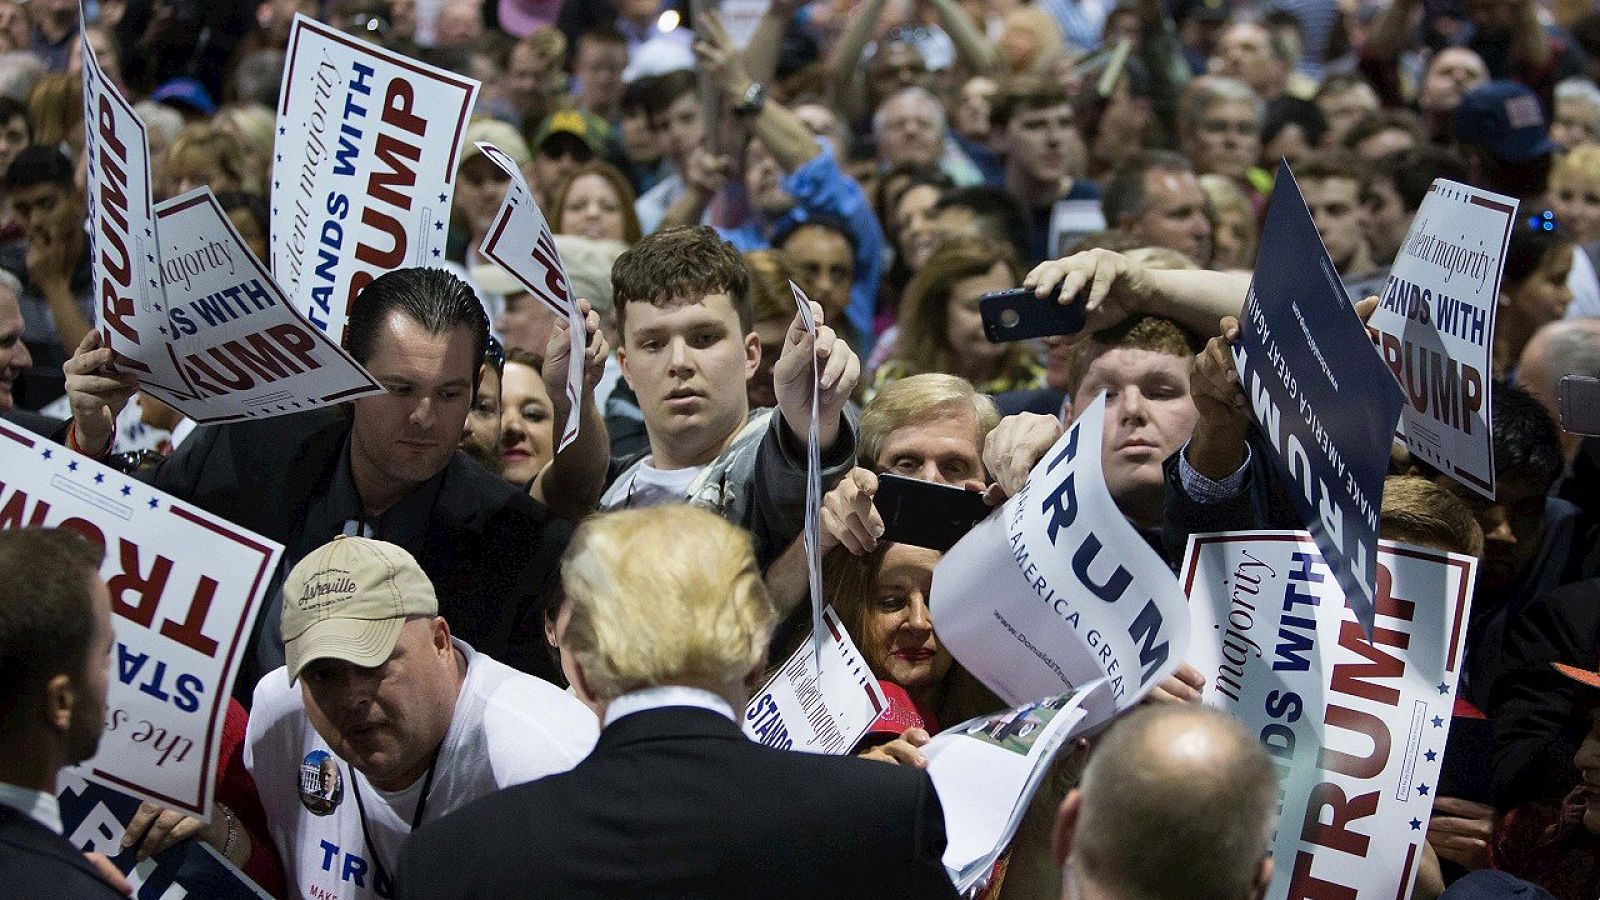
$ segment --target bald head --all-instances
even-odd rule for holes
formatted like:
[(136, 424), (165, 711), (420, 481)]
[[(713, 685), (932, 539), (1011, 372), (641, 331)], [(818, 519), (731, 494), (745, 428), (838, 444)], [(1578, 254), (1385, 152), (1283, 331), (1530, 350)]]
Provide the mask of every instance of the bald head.
[[(1578, 318), (1552, 322), (1540, 328), (1526, 344), (1518, 361), (1515, 379), (1517, 384), (1534, 396), (1556, 422), (1560, 423), (1559, 398), (1559, 380), (1568, 373), (1600, 377), (1600, 319)], [(1560, 435), (1564, 458), (1571, 461), (1581, 441), (1580, 437), (1563, 431)]]
[(1058, 851), (1066, 850), (1068, 897), (1080, 893), (1113, 898), (1186, 898), (1190, 900), (1243, 900), (1257, 896), (1270, 878), (1271, 866), (1266, 856), (1279, 802), (1275, 769), (1260, 743), (1228, 715), (1204, 707), (1185, 705), (1140, 707), (1111, 729), (1089, 760), (1080, 789), (1067, 798), (1058, 827)]

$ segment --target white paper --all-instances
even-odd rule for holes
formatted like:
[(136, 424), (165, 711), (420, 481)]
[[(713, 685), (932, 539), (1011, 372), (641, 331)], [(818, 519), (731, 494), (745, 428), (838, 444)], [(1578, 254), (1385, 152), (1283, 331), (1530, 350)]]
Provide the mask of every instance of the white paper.
[(156, 307), (162, 323), (157, 329), (189, 393), (177, 394), (150, 387), (146, 389), (199, 423), (218, 423), (293, 413), (383, 393), (383, 388), (336, 343), (303, 319), (238, 234), (209, 188), (204, 186), (158, 205), (156, 212), (161, 242), (160, 276), (165, 288), (165, 307)]
[(272, 272), (300, 312), (337, 342), (342, 342), (351, 300), (375, 277), (398, 268), (440, 265), (444, 260), (454, 183), (464, 133), (479, 87), (477, 82), (375, 46), (299, 14), (290, 29), (279, 103), (271, 201)]
[(194, 395), (185, 385), (158, 332), (164, 299), (158, 267), (158, 230), (153, 208), (148, 144), (145, 127), (113, 83), (102, 71), (81, 26), (80, 39), (85, 112), (86, 213), (96, 301), (95, 321), (105, 345), (115, 351), (117, 367), (135, 374), (142, 388), (169, 398)]
[(489, 142), (479, 142), (475, 145), (493, 162), (509, 175), (511, 182), (501, 206), (479, 249), (483, 255), (510, 273), (533, 296), (545, 304), (554, 314), (567, 320), (570, 345), (565, 394), (568, 404), (568, 413), (557, 452), (564, 450), (577, 437), (580, 427), (586, 329), (580, 307), (565, 272), (549, 226), (515, 161)]
[(1441, 178), (1431, 185), (1392, 267), (1379, 308), (1368, 321), (1368, 330), (1381, 356), (1402, 385), (1407, 400), (1397, 434), (1413, 454), (1486, 497), (1495, 497), (1491, 405), (1492, 353), (1501, 276), (1518, 200)]
[[(1192, 536), (1182, 573), (1193, 607), (1195, 635), (1188, 659), (1207, 677), (1204, 701), (1228, 712), (1261, 737), (1278, 768), (1282, 793), (1281, 817), (1271, 852), (1276, 862), (1269, 898), (1335, 896), (1390, 898), (1407, 895), (1420, 861), (1450, 725), (1463, 657), (1476, 559), (1387, 541), (1379, 542), (1375, 630), (1369, 644), (1310, 536), (1303, 532), (1246, 532)], [(1338, 826), (1330, 808), (1339, 803)]]
[[(819, 388), (820, 370), (813, 342), (810, 414), (810, 423), (807, 436), (807, 486), (803, 538), (807, 555), (808, 580), (813, 610), (813, 649), (820, 667), (822, 655), (822, 621), (824, 600), (821, 585), (820, 523), (820, 506), (822, 499), (819, 426)], [(809, 299), (802, 289), (791, 280), (789, 284), (805, 331), (815, 341), (818, 329)]]
[(234, 679), (265, 591), (283, 548), (60, 446), (0, 422), (0, 528), (68, 526), (107, 549), (101, 572), (110, 588), (115, 642), (110, 659), (106, 727), (95, 756), (78, 767), (82, 776), (199, 818), (210, 819), (221, 732)]
[(1070, 691), (973, 719), (941, 732), (922, 748), (945, 816), (947, 844), (943, 862), (960, 892), (985, 882), (993, 862), (1010, 842), (1031, 799), (1063, 744), (1108, 720), (1113, 710), (1106, 681), (1100, 680)]
[(824, 649), (834, 663), (822, 669), (814, 665), (815, 657), (805, 645), (797, 649), (774, 675), (754, 693), (745, 710), (742, 725), (747, 737), (774, 748), (837, 755), (851, 752), (889, 704), (868, 665), (831, 607), (824, 609)]
[(1101, 432), (1106, 400), (1103, 392), (1083, 411), (1034, 468), (1023, 488), (958, 542), (935, 567), (929, 608), (940, 640), (960, 664), (1006, 702), (1015, 704), (1065, 691), (1104, 676), (1118, 710), (1132, 706), (1183, 660), (1190, 633), (1188, 604), (1165, 562), (1120, 512), (1105, 486), (1101, 461)]

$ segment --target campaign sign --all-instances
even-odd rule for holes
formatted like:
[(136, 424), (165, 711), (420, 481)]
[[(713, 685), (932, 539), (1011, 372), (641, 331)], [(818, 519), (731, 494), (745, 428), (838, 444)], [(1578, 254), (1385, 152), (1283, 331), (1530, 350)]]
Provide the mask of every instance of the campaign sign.
[(1366, 327), (1383, 360), (1404, 388), (1405, 404), (1397, 437), (1404, 440), (1411, 453), (1491, 500), (1495, 495), (1492, 431), (1492, 351), (1501, 275), (1518, 200), (1440, 178), (1429, 189), (1392, 267), (1379, 307)]
[(830, 606), (823, 611), (824, 634), (820, 645), (833, 664), (820, 668), (809, 642), (796, 650), (771, 678), (756, 691), (745, 709), (742, 728), (750, 739), (775, 748), (827, 754), (849, 754), (889, 704), (871, 670)]
[(801, 287), (791, 280), (789, 284), (792, 295), (797, 305), (798, 316), (806, 333), (813, 341), (811, 373), (811, 403), (807, 442), (807, 482), (803, 536), (804, 549), (807, 555), (808, 582), (813, 608), (813, 630), (814, 650), (820, 662), (822, 651), (821, 647), (823, 595), (821, 584), (820, 511), (823, 493), (821, 481), (819, 414), (820, 392), (820, 369), (814, 342), (819, 332), (811, 302)]
[(1068, 428), (1031, 472), (1021, 490), (959, 541), (935, 567), (929, 608), (940, 640), (963, 667), (1010, 705), (1077, 688), (1097, 678), (1107, 677), (1109, 696), (1119, 710), (1132, 706), (1183, 660), (1190, 633), (1188, 606), (1177, 582), (1162, 559), (1118, 509), (1104, 482), (1101, 454), (1106, 401), (1103, 391)]
[(1274, 759), (1280, 779), (1281, 815), (1272, 847), (1276, 870), (1268, 898), (1344, 897), (1357, 899), (1407, 897), (1418, 868), (1440, 775), (1463, 658), (1476, 559), (1383, 540), (1378, 549), (1375, 623), (1368, 641), (1315, 542), (1305, 532), (1244, 532), (1192, 536), (1181, 575), (1192, 605), (1194, 632), (1188, 659), (1208, 677), (1203, 701), (1232, 714), (1260, 739)]
[(479, 249), (483, 255), (514, 276), (532, 296), (540, 300), (556, 315), (566, 318), (570, 343), (565, 394), (569, 411), (556, 452), (564, 451), (578, 436), (580, 426), (586, 328), (583, 315), (564, 269), (549, 226), (515, 162), (491, 143), (479, 142), (475, 145), (490, 160), (509, 175), (511, 183), (493, 222)]
[(462, 138), (480, 84), (367, 43), (299, 14), (290, 31), (278, 113), (271, 197), (272, 272), (300, 312), (336, 342), (342, 342), (350, 302), (376, 277), (394, 269), (442, 264)]
[(0, 529), (33, 526), (70, 528), (106, 550), (102, 571), (109, 588), (115, 641), (111, 656), (106, 726), (96, 755), (80, 766), (86, 777), (201, 819), (210, 819), (220, 735), (234, 678), (281, 547), (60, 446), (0, 422)]
[(106, 346), (116, 352), (118, 366), (136, 374), (142, 387), (167, 399), (194, 396), (181, 377), (158, 332), (164, 300), (157, 259), (158, 235), (152, 200), (149, 151), (145, 127), (113, 83), (100, 68), (84, 29), (79, 30), (84, 102), (87, 228), (94, 286), (96, 325)]
[(121, 840), (140, 805), (139, 799), (81, 778), (75, 768), (66, 768), (58, 778), (58, 796), (65, 837), (80, 851), (103, 853), (134, 887), (134, 900), (175, 900), (188, 896), (217, 900), (256, 900), (271, 896), (208, 845), (197, 839), (185, 840), (143, 861), (137, 859), (138, 847), (122, 848)]
[(166, 294), (165, 321), (157, 331), (166, 340), (194, 397), (156, 395), (199, 423), (212, 423), (266, 417), (307, 410), (383, 392), (382, 388), (337, 344), (302, 317), (242, 240), (209, 188), (201, 187), (157, 206), (161, 245), (160, 272)]
[(1369, 340), (1354, 311), (1287, 164), (1281, 166), (1266, 214), (1256, 266), (1241, 319), (1239, 339), (1231, 346), (1240, 384), (1282, 470), (1289, 474), (1291, 499), (1330, 565), (1364, 628), (1371, 628), (1379, 511), (1390, 443), (1404, 401), (1400, 387), (1375, 354), (1345, 351)]

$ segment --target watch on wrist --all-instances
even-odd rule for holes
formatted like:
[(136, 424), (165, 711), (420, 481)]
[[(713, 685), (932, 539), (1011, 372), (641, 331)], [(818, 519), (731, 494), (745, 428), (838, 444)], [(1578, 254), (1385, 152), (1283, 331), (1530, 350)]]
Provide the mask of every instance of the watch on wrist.
[(744, 118), (751, 118), (758, 114), (764, 106), (766, 99), (766, 90), (764, 84), (757, 82), (752, 82), (744, 91), (739, 102), (734, 109), (735, 114)]

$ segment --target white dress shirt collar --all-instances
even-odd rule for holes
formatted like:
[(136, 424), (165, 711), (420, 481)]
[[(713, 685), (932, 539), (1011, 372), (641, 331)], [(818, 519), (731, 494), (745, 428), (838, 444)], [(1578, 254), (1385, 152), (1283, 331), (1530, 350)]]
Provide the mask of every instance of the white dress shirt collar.
[(47, 793), (33, 789), (7, 783), (0, 782), (0, 803), (13, 808), (32, 818), (55, 834), (60, 835), (63, 830), (58, 801), (56, 797)]
[(674, 706), (699, 708), (714, 712), (736, 723), (738, 719), (728, 701), (716, 693), (704, 689), (678, 685), (664, 685), (631, 692), (611, 701), (606, 708), (602, 727), (608, 727), (617, 720), (627, 715), (654, 709)]

